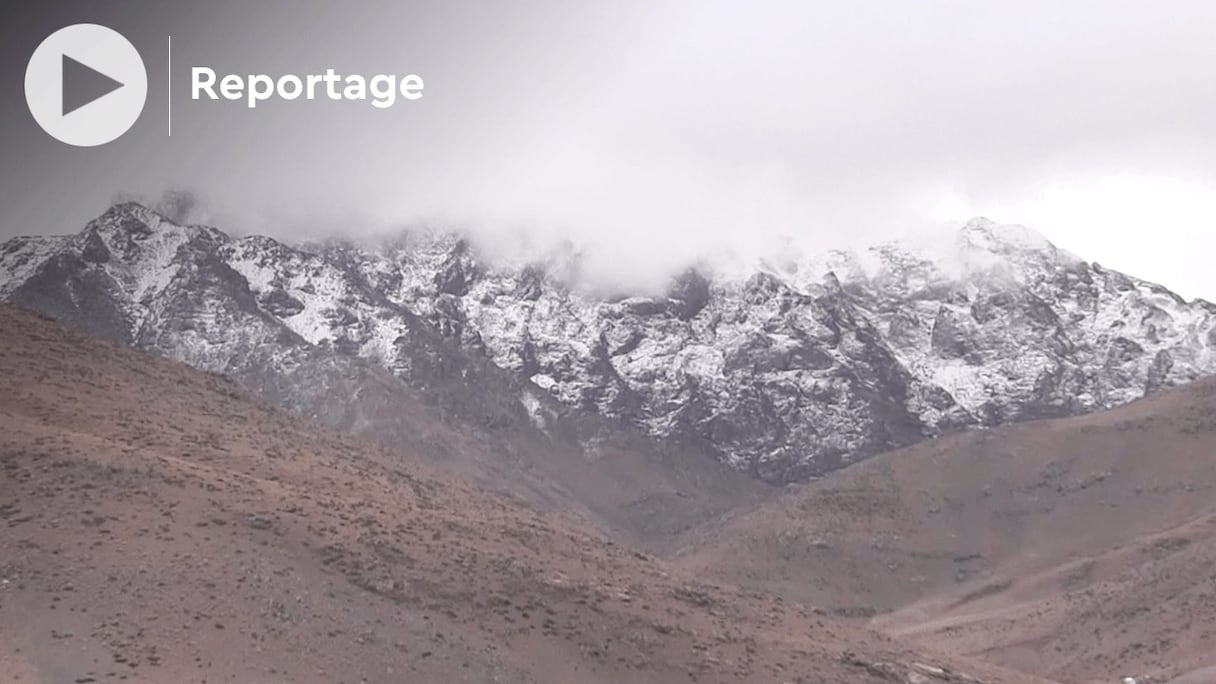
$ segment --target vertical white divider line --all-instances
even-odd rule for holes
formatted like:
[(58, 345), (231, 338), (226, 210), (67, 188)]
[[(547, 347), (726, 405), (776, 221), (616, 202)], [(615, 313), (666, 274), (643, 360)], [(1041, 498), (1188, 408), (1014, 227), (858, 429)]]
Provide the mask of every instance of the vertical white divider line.
[(168, 51), (167, 78), (168, 86), (168, 110), (167, 115), (168, 137), (171, 137), (172, 123), (172, 38), (169, 34), (167, 43)]

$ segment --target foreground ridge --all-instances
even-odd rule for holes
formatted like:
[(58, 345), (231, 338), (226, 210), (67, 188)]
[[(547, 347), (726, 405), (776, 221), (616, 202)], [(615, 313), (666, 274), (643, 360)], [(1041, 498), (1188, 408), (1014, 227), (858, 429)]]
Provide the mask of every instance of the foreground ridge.
[(545, 683), (582, 682), (888, 682), (886, 672), (913, 673), (921, 662), (971, 679), (929, 679), (1013, 684), (1040, 681), (914, 648), (762, 592), (695, 578), (654, 557), (611, 541), (558, 512), (543, 514), (424, 466), (421, 454), (395, 453), (311, 425), (258, 402), (227, 379), (85, 337), (33, 314), (0, 306), (0, 375), (10, 382), (0, 399), (0, 659), (0, 678), (7, 682), (161, 682), (244, 681), (341, 682), (388, 681)]

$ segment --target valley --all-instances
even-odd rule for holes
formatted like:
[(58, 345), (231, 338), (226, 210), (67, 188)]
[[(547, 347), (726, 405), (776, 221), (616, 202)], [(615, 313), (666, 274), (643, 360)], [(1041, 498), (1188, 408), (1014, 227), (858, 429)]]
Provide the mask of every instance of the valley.
[(744, 274), (699, 265), (674, 276), (665, 292), (606, 292), (579, 282), (576, 251), (497, 257), (456, 235), (423, 230), (378, 244), (333, 242), (290, 245), (265, 236), (234, 237), (209, 226), (180, 226), (146, 207), (119, 203), (73, 236), (15, 238), (0, 246), (0, 428), (0, 673), (7, 681), (576, 682), (1019, 682), (1179, 684), (1203, 681), (1216, 665), (1212, 583), (1216, 418), (1216, 307), (1069, 255), (1027, 229), (976, 220), (940, 240), (759, 262)]

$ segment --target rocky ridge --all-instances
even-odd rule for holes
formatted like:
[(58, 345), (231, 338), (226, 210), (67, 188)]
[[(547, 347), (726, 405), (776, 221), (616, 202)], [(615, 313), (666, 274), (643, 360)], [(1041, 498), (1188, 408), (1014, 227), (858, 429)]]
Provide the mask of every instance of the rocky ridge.
[[(104, 336), (234, 377), (303, 413), (346, 411), (334, 396), (357, 398), (373, 377), (379, 387), (400, 380), (441, 407), (480, 424), (488, 432), (521, 422), (540, 439), (569, 423), (583, 450), (593, 455), (606, 420), (669, 443), (690, 445), (769, 482), (810, 478), (866, 456), (957, 429), (1108, 408), (1216, 370), (1216, 304), (1185, 300), (1163, 287), (1086, 262), (1026, 229), (977, 219), (937, 240), (882, 244), (864, 251), (807, 255), (791, 252), (739, 274), (694, 267), (673, 278), (666, 292), (605, 294), (580, 281), (578, 252), (560, 248), (529, 259), (488, 258), (474, 243), (453, 234), (421, 229), (382, 243), (335, 241), (294, 246), (263, 236), (234, 237), (207, 226), (178, 226), (144, 206), (130, 203), (114, 206), (74, 236), (17, 238), (0, 245), (0, 298), (33, 308)], [(357, 422), (359, 416), (341, 415), (329, 422)]]

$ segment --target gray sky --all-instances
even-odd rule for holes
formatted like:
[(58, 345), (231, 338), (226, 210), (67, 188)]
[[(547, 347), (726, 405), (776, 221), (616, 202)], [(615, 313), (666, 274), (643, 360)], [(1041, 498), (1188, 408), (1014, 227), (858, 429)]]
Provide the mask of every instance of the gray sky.
[[(988, 1), (725, 2), (710, 0), (329, 3), (309, 2), (64, 2), (54, 7), (5, 11), (0, 194), (0, 235), (76, 231), (120, 192), (155, 197), (168, 188), (189, 188), (205, 201), (200, 216), (234, 232), (349, 235), (424, 220), (453, 223), (500, 236), (518, 230), (585, 241), (617, 275), (654, 273), (692, 256), (761, 249), (782, 233), (824, 247), (886, 239), (931, 223), (977, 216), (1030, 225), (1079, 255), (1165, 284), (1188, 296), (1216, 297), (1210, 262), (1216, 241), (1216, 2)], [(141, 49), (149, 70), (149, 102), (136, 128), (114, 143), (88, 151), (66, 147), (39, 132), (20, 97), (25, 62), (36, 44), (57, 27), (93, 20), (121, 30)], [(241, 73), (417, 73), (426, 80), (425, 97), (384, 110), (349, 102), (277, 102), (249, 110), (230, 102), (190, 102), (187, 79), (192, 64)], [(166, 36), (174, 35), (174, 137), (166, 138)]]

